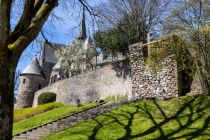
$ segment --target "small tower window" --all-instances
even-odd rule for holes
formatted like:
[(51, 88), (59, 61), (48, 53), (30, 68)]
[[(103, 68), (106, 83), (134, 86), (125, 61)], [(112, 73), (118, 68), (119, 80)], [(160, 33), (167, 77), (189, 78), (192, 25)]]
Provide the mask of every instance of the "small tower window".
[(56, 74), (54, 78), (54, 83), (57, 82), (58, 78)]
[(55, 79), (53, 75), (51, 83), (53, 83), (51, 84), (55, 83), (54, 79)]
[(23, 79), (23, 84), (27, 83), (26, 82), (26, 79)]
[(38, 87), (38, 89), (41, 89), (41, 84), (39, 84)]

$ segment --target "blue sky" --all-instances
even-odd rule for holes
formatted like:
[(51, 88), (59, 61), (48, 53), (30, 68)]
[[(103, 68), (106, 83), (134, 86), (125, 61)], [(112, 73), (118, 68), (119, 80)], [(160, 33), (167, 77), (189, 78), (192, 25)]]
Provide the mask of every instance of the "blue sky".
[[(81, 12), (80, 7), (77, 6), (73, 8), (71, 5), (68, 5), (68, 11), (63, 8), (62, 4), (54, 9), (53, 13), (61, 19), (58, 20), (50, 16), (48, 20), (45, 24), (43, 28), (43, 31), (48, 40), (51, 42), (63, 44), (70, 44), (74, 38), (78, 36), (79, 32), (79, 25), (81, 21), (82, 15), (81, 17)], [(31, 61), (37, 54), (37, 58), (38, 57), (40, 49), (40, 44), (43, 39), (44, 38), (40, 35), (39, 35), (36, 40), (37, 41), (32, 42), (23, 53), (20, 59), (16, 70), (18, 70), (22, 71)], [(92, 34), (94, 30), (98, 30), (96, 26), (93, 27), (93, 22), (89, 19), (91, 19), (88, 13), (86, 12), (87, 21), (86, 19), (87, 28), (87, 33)], [(94, 6), (105, 0), (90, 0), (88, 1), (90, 5)], [(14, 15), (13, 14), (13, 19), (11, 24), (12, 26), (13, 27), (17, 21), (18, 17), (19, 18), (18, 14)], [(17, 4), (17, 8), (14, 8), (14, 12), (21, 14), (21, 11), (17, 9), (21, 6)]]

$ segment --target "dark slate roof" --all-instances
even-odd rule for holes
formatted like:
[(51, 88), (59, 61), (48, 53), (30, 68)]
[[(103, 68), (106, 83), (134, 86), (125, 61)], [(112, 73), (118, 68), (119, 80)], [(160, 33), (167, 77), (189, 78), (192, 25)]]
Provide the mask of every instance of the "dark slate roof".
[(28, 75), (26, 74), (36, 75), (43, 76), (44, 78), (44, 74), (41, 67), (37, 58), (36, 58), (30, 63), (32, 64), (30, 64), (22, 71), (21, 75)]

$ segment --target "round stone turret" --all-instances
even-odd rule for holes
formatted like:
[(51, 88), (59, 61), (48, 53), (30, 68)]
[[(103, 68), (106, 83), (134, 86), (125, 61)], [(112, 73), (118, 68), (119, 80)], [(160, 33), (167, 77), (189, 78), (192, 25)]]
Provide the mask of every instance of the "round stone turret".
[(31, 64), (26, 67), (20, 75), (20, 82), (18, 94), (17, 103), (17, 108), (20, 108), (31, 107), (33, 103), (34, 93), (40, 89), (44, 87), (43, 86), (45, 83), (45, 76), (39, 63), (36, 57), (31, 63)]

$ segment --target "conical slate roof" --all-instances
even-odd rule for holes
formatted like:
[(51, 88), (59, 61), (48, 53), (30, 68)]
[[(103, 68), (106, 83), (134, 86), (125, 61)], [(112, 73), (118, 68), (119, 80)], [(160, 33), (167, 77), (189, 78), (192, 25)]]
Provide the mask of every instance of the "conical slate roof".
[(88, 50), (88, 49), (93, 43), (93, 41), (89, 35), (88, 38), (87, 37), (83, 45), (83, 49)]
[(40, 65), (37, 58), (36, 58), (30, 63), (32, 64), (30, 64), (22, 71), (21, 75), (35, 75), (44, 76), (44, 74)]

